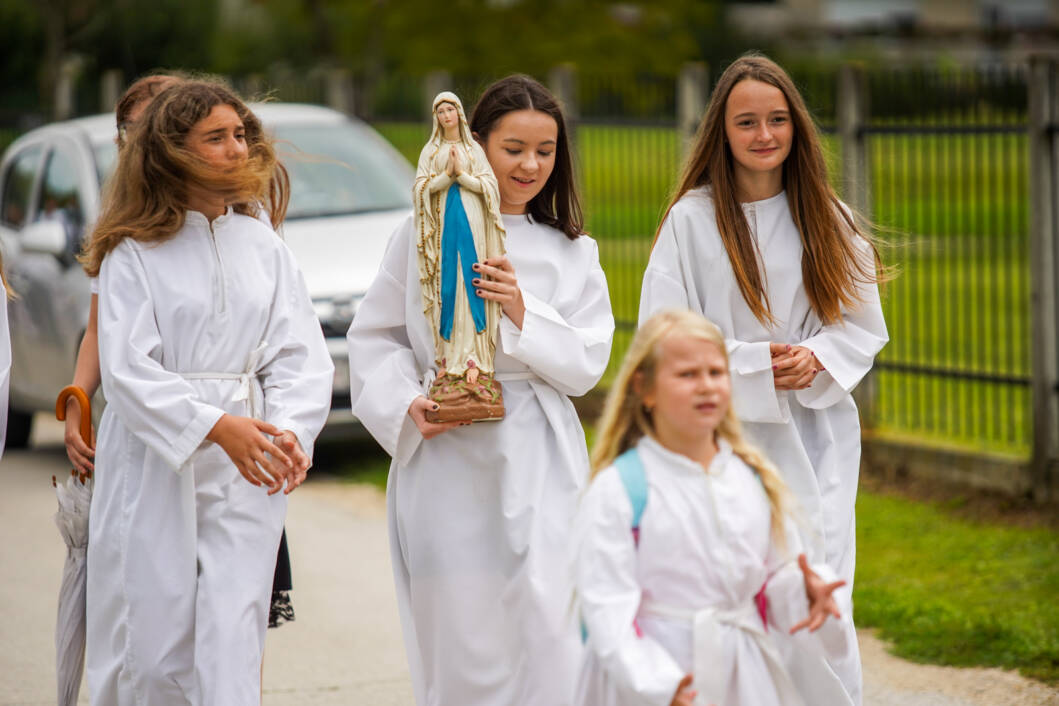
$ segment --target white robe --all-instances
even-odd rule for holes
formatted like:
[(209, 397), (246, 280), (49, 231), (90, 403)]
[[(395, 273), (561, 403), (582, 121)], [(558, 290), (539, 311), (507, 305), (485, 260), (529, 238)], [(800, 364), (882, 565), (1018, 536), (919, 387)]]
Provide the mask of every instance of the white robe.
[[(578, 514), (577, 590), (588, 646), (577, 689), (580, 706), (668, 706), (684, 674), (693, 674), (696, 704), (724, 706), (839, 706), (850, 703), (843, 687), (824, 658), (830, 650), (845, 651), (847, 632), (831, 617), (817, 633), (802, 631), (791, 637), (788, 630), (809, 615), (804, 579), (795, 561), (800, 545), (796, 529), (788, 523), (786, 547), (778, 547), (771, 538), (769, 501), (757, 476), (723, 441), (707, 473), (698, 463), (665, 448), (649, 437), (637, 444), (649, 489), (636, 546), (631, 530), (632, 508), (625, 488), (615, 466), (602, 470), (589, 487)], [(764, 626), (754, 596), (766, 585), (768, 626)], [(825, 565), (815, 567), (827, 581), (833, 575)], [(696, 635), (694, 620), (703, 620)]]
[(333, 367), (302, 277), (287, 246), (262, 222), (229, 212), (210, 223), (201, 213), (189, 212), (183, 229), (158, 245), (125, 239), (104, 259), (99, 278), (99, 342), (102, 383), (108, 403), (99, 427), (87, 566), (87, 678), (93, 704), (102, 706), (151, 705), (258, 706), (260, 697), (260, 668), (276, 554), (286, 509), (286, 497), (247, 483), (221, 448), (204, 438), (223, 413), (257, 417), (294, 432), (308, 455), (329, 411)]
[(8, 405), (10, 373), (12, 358), (7, 308), (7, 293), (5, 287), (0, 282), (0, 458), (2, 458), (5, 444), (8, 412)]
[[(854, 510), (859, 471), (860, 431), (858, 413), (850, 392), (865, 375), (888, 338), (876, 285), (859, 287), (863, 302), (856, 310), (844, 311), (842, 322), (824, 326), (810, 306), (801, 276), (802, 244), (784, 192), (765, 200), (744, 204), (744, 212), (762, 255), (770, 304), (778, 323), (771, 328), (758, 321), (742, 298), (716, 224), (712, 200), (706, 187), (690, 191), (673, 206), (662, 227), (644, 275), (639, 318), (641, 323), (663, 308), (691, 308), (718, 325), (725, 335), (730, 361), (733, 403), (748, 438), (775, 463), (799, 502), (802, 537), (812, 563), (826, 562), (847, 584), (841, 591), (839, 606), (850, 615), (855, 558)], [(797, 344), (811, 349), (827, 371), (818, 374), (809, 388), (797, 391), (776, 391), (768, 342)], [(853, 653), (833, 663), (856, 703), (860, 702), (861, 680), (859, 658), (854, 642)]]
[(578, 496), (587, 477), (588, 463), (583, 430), (568, 395), (582, 395), (594, 386), (607, 366), (614, 325), (606, 285), (594, 241), (586, 236), (571, 241), (554, 228), (532, 223), (526, 216), (504, 216), (506, 244), (527, 307), (522, 330), (502, 316), (495, 364), (506, 407), (505, 419), (457, 428), (425, 441), (406, 412), (411, 402), (426, 391), (435, 371), (433, 338), (422, 307), (411, 217), (392, 237), (378, 275), (363, 301), (348, 333), (353, 412), (393, 458), (387, 488), (391, 554), (401, 619), (416, 701), (421, 706), (569, 705), (581, 649), (570, 604), (573, 585), (569, 540)]

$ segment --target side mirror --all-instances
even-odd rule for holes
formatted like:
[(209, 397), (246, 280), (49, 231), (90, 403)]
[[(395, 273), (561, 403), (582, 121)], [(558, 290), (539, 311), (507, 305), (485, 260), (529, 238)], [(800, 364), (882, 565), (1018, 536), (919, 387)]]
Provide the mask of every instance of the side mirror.
[(61, 222), (55, 221), (38, 221), (25, 226), (18, 235), (23, 251), (50, 254), (57, 257), (63, 257), (67, 250), (67, 241), (65, 229)]

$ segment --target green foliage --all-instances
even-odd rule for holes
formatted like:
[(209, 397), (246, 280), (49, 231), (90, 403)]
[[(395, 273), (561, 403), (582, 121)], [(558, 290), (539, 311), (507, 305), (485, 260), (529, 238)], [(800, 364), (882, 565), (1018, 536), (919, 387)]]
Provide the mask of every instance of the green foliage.
[(1024, 675), (1059, 685), (1059, 606), (1054, 599), (1059, 593), (1059, 533), (1049, 530), (992, 526), (955, 519), (939, 506), (861, 492), (857, 504), (858, 552), (854, 599), (857, 625), (880, 628), (881, 637), (893, 641), (897, 655), (917, 661), (960, 666), (991, 666), (1019, 669)]

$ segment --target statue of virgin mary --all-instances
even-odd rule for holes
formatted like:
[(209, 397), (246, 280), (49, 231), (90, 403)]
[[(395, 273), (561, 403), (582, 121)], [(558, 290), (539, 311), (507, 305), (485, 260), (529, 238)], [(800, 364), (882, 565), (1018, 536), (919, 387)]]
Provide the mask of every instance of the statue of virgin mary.
[[(484, 152), (471, 135), (460, 98), (450, 92), (441, 92), (433, 101), (433, 130), (421, 153), (413, 193), (420, 279), (425, 314), (432, 327), (438, 371), (431, 398), (451, 407), (458, 397), (498, 400), (500, 384), (493, 380), (493, 364), (501, 309), (498, 303), (482, 299), (474, 293), (472, 264), (504, 254), (504, 230), (499, 209), (498, 185)], [(495, 411), (476, 418), (497, 418)]]

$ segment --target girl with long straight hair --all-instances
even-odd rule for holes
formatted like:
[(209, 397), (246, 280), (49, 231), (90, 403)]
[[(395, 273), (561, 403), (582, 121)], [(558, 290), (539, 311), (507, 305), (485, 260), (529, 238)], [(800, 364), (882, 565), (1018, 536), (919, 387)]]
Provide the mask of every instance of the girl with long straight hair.
[[(827, 563), (847, 584), (837, 595), (844, 614), (850, 615), (855, 549), (854, 512), (860, 457), (860, 431), (857, 410), (850, 394), (888, 339), (877, 286), (885, 276), (874, 241), (830, 187), (819, 137), (804, 101), (784, 69), (761, 55), (746, 55), (730, 65), (718, 79), (673, 199), (659, 228), (643, 282), (640, 309), (641, 323), (663, 308), (689, 308), (716, 323), (723, 332), (731, 362), (734, 409), (751, 441), (771, 459), (783, 459), (782, 474), (797, 500), (810, 561)], [(831, 661), (855, 703), (860, 703), (861, 681), (859, 655), (850, 623), (852, 651)]]
[[(596, 243), (583, 233), (564, 118), (555, 99), (538, 81), (514, 75), (487, 87), (473, 112), (469, 126), (496, 177), (506, 254), (473, 264), (475, 295), (501, 304), (494, 366), (496, 379), (502, 382), (505, 416), (501, 421), (464, 425), (427, 423), (424, 412), (435, 405), (425, 395), (437, 372), (432, 322), (424, 313), (416, 229), (412, 217), (393, 234), (377, 278), (369, 289), (348, 332), (352, 411), (393, 458), (387, 484), (391, 555), (401, 621), (416, 702), (425, 705), (571, 704), (581, 648), (568, 606), (573, 584), (568, 548), (577, 499), (589, 472), (583, 431), (569, 396), (583, 395), (599, 381), (608, 361), (614, 324)], [(425, 173), (423, 178), (444, 180), (443, 173)]]
[[(846, 638), (838, 620), (840, 614), (831, 595), (841, 584), (826, 565), (808, 566), (789, 512), (788, 491), (776, 469), (745, 438), (730, 404), (732, 391), (725, 342), (720, 330), (701, 316), (685, 309), (660, 312), (640, 326), (607, 397), (592, 455), (592, 480), (578, 514), (577, 590), (588, 648), (579, 683), (578, 703), (587, 706), (630, 706), (637, 704), (756, 706), (842, 705), (851, 702), (823, 657), (829, 645)], [(817, 635), (789, 637), (806, 627), (813, 632), (825, 625)]]
[(108, 403), (100, 423), (88, 553), (86, 673), (93, 704), (224, 704), (256, 706), (260, 703), (260, 674), (272, 579), (289, 493), (305, 479), (314, 441), (329, 411), (333, 368), (308, 293), (291, 253), (272, 229), (255, 217), (262, 207), (281, 221), (289, 193), (286, 174), (256, 116), (224, 84), (196, 79), (172, 85), (157, 95), (129, 133), (86, 252), (85, 270), (99, 279), (99, 353), (102, 384)]

